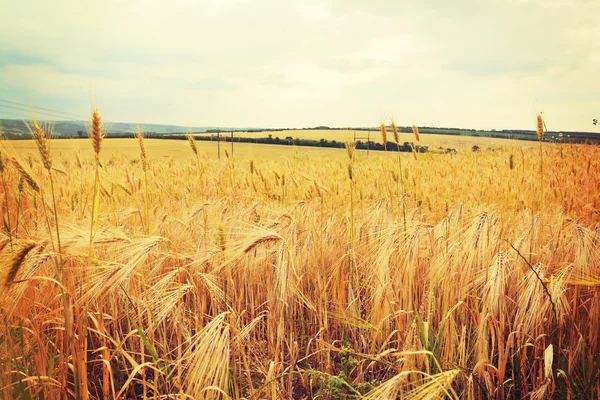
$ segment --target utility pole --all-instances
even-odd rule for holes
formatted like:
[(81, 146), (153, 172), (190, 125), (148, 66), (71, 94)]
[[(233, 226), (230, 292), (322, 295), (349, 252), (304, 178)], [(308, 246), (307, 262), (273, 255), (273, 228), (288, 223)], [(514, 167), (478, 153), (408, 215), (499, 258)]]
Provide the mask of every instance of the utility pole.
[(234, 132), (232, 127), (231, 130), (231, 156), (233, 160), (234, 150)]
[(366, 138), (363, 136), (357, 136), (356, 134), (356, 130), (353, 130), (354, 143), (356, 144), (357, 143), (357, 139), (360, 140), (368, 139), (367, 140), (367, 157), (369, 153), (369, 145), (368, 141), (370, 140), (370, 130), (366, 131), (368, 132), (368, 136)]
[(218, 151), (218, 160), (220, 160), (220, 130), (218, 127), (217, 131), (217, 135)]

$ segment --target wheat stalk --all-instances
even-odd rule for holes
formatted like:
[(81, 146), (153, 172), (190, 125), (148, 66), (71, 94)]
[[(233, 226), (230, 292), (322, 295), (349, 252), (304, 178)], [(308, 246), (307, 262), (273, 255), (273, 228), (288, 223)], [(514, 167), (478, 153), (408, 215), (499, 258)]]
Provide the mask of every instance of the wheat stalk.
[(144, 203), (144, 209), (145, 225), (146, 235), (150, 235), (151, 230), (150, 225), (149, 195), (148, 188), (148, 158), (146, 150), (144, 144), (144, 140), (142, 132), (138, 130), (137, 137), (140, 150), (140, 156), (142, 167), (144, 174), (144, 186), (145, 190)]
[[(33, 125), (33, 129), (28, 126), (38, 148), (43, 165), (48, 173), (52, 198), (52, 206), (58, 249), (58, 260), (53, 258), (57, 280), (58, 282), (62, 282), (64, 265), (63, 251), (59, 225), (58, 214), (59, 211), (57, 206), (55, 184), (52, 169), (52, 161), (49, 147), (45, 132), (34, 119)], [(62, 303), (65, 316), (65, 344), (69, 343), (74, 334), (73, 329), (73, 317), (70, 311), (69, 299), (67, 298), (63, 287), (61, 286), (60, 290)], [(78, 395), (81, 387), (81, 377), (79, 373), (82, 370), (76, 366), (74, 376), (76, 383), (76, 393), (78, 397), (87, 398), (87, 385), (82, 391), (81, 396)], [(77, 353), (75, 347), (68, 346), (61, 350), (61, 358), (63, 354), (67, 357), (71, 356), (76, 357)], [(47, 216), (48, 232), (53, 248), (54, 246), (54, 241), (52, 237), (52, 230)], [(27, 176), (23, 174), (24, 170), (21, 168), (23, 177), (28, 180)], [(46, 205), (42, 204), (45, 214), (46, 214)], [(16, 161), (15, 164), (18, 170), (20, 166)], [(44, 199), (42, 195), (42, 203), (44, 203)]]
[(387, 132), (386, 127), (384, 123), (381, 123), (380, 128), (380, 132), (382, 137), (383, 147), (384, 145), (384, 150), (387, 151), (387, 141), (388, 143), (387, 136)]
[(348, 175), (350, 182), (350, 241), (349, 243), (350, 251), (348, 267), (348, 278), (349, 292), (352, 292), (352, 289), (354, 281), (355, 269), (353, 264), (354, 250), (354, 184), (355, 186), (353, 166), (354, 161), (355, 149), (356, 144), (353, 142), (347, 142), (346, 145), (348, 160)]
[(30, 188), (36, 192), (40, 193), (40, 187), (36, 181), (34, 179), (24, 168), (16, 158), (12, 157), (11, 160), (12, 163), (19, 173), (24, 179), (30, 187)]
[(58, 246), (61, 263), (62, 265), (62, 249), (58, 219), (58, 212), (56, 200), (56, 196), (54, 186), (54, 181), (52, 171), (52, 160), (49, 146), (44, 129), (40, 127), (34, 119), (33, 126), (27, 125), (34, 139), (39, 151), (43, 166), (47, 170), (49, 177), (51, 188), (53, 212)]
[[(97, 227), (99, 217), (100, 201), (100, 195), (101, 187), (99, 171), (100, 165), (99, 155), (103, 138), (101, 117), (97, 109), (93, 111), (91, 125), (88, 135), (91, 141), (94, 152), (95, 168), (94, 191), (92, 207), (92, 212), (90, 224), (89, 247), (89, 252), (88, 257), (91, 259), (94, 255), (93, 241), (94, 233)], [(76, 154), (76, 159), (79, 166), (81, 166), (81, 162), (77, 153)]]
[[(0, 150), (0, 174), (2, 178), (2, 185), (3, 183), (5, 201), (6, 211), (5, 228), (10, 241), (11, 250), (13, 246), (12, 229), (11, 227), (10, 212), (8, 196), (8, 190), (5, 176), (4, 171), (5, 173), (5, 169), (4, 156)], [(22, 186), (21, 181), (22, 183), (22, 175), (19, 181), (19, 185)], [(17, 215), (17, 228), (18, 226), (18, 213)]]
[(201, 181), (201, 192), (202, 206), (204, 225), (204, 243), (206, 246), (207, 229), (208, 231), (207, 222), (207, 216), (205, 196), (205, 187), (203, 177), (203, 175), (200, 164), (200, 160), (198, 150), (193, 136), (191, 133), (187, 133), (186, 136), (192, 150), (196, 157), (196, 164), (198, 179), (202, 180)]
[(540, 167), (540, 218), (539, 241), (539, 247), (540, 257), (542, 252), (543, 236), (543, 228), (542, 224), (543, 214), (544, 192), (543, 179), (543, 152), (542, 143), (544, 140), (544, 130), (545, 124), (541, 114), (537, 114), (537, 135), (539, 143)]
[(403, 216), (404, 226), (406, 232), (406, 213), (404, 201), (404, 192), (405, 194), (404, 181), (401, 159), (400, 150), (400, 140), (399, 131), (394, 121), (391, 122), (391, 127), (393, 134), (397, 147), (398, 158), (399, 176), (399, 181), (401, 185), (401, 193), (399, 193), (401, 199)]
[[(419, 176), (417, 172), (417, 178), (415, 182), (415, 201), (416, 207), (419, 207), (420, 203), (419, 196), (419, 189), (418, 185), (420, 184)], [(417, 142), (420, 142), (420, 139), (418, 127), (414, 124), (412, 126), (412, 130), (414, 135)], [(418, 161), (418, 150), (417, 146), (419, 145), (414, 145), (413, 147), (412, 145), (412, 150), (415, 161)]]

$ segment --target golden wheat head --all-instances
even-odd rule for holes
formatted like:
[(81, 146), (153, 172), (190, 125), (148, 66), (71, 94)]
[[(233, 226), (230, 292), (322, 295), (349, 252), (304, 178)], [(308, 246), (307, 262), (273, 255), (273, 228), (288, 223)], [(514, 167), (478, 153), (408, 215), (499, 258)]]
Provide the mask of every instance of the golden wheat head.
[(35, 142), (38, 148), (44, 167), (45, 168), (50, 171), (52, 167), (52, 162), (49, 147), (45, 133), (42, 127), (40, 127), (34, 120), (33, 125), (32, 133)]
[(24, 168), (19, 162), (16, 158), (12, 157), (11, 161), (17, 170), (20, 174), (34, 191), (39, 192), (40, 188), (36, 181), (33, 178)]
[(194, 154), (197, 155), (198, 153), (198, 152), (193, 135), (191, 133), (187, 133), (186, 136), (187, 138), (191, 148)]
[(144, 171), (147, 171), (148, 165), (146, 149), (145, 148), (143, 139), (143, 135), (140, 130), (139, 132), (138, 130), (137, 136), (139, 144), (142, 167)]
[(101, 145), (103, 138), (102, 131), (103, 125), (102, 127), (101, 117), (97, 109), (92, 113), (92, 123), (90, 131), (89, 136), (92, 142), (93, 148), (96, 155), (98, 155), (101, 149)]
[(386, 127), (384, 123), (383, 122), (380, 126), (380, 130), (384, 147), (385, 148), (387, 144), (387, 134)]
[(538, 114), (537, 117), (537, 135), (538, 139), (540, 142), (544, 140), (544, 122), (541, 114)]
[(11, 263), (5, 283), (6, 286), (10, 285), (14, 280), (27, 255), (30, 251), (36, 247), (36, 243), (28, 243), (21, 249), (19, 251), (14, 257)]
[(417, 142), (421, 142), (420, 141), (419, 131), (417, 126), (413, 124), (412, 129)]
[(400, 138), (399, 135), (399, 131), (394, 121), (392, 121), (391, 124), (391, 128), (392, 130), (395, 143), (399, 145)]
[(352, 142), (347, 142), (346, 144), (347, 154), (349, 159), (352, 160), (353, 160), (355, 154), (356, 144)]

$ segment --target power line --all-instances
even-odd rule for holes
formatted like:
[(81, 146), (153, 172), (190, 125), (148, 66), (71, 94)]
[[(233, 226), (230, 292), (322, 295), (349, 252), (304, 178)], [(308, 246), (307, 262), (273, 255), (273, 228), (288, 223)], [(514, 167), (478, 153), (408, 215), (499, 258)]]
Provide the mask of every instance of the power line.
[[(31, 109), (48, 110), (48, 112), (44, 111), (35, 111), (36, 114), (41, 114), (55, 118), (59, 117), (65, 120), (75, 122), (80, 122), (84, 124), (84, 125), (89, 122), (85, 117), (74, 114), (67, 113), (61, 112), (47, 108), (31, 106), (20, 103), (0, 99), (0, 102), (3, 102), (12, 104), (17, 105), (17, 107), (9, 106), (4, 104), (0, 104), (0, 107), (8, 108), (13, 109), (20, 112), (18, 116), (16, 115), (14, 116), (20, 119), (31, 120)], [(103, 120), (104, 123), (116, 123), (113, 121)], [(0, 112), (4, 112), (6, 115), (6, 112), (0, 108)], [(18, 113), (12, 112), (16, 114)], [(56, 115), (61, 114), (63, 115)]]
[(33, 106), (26, 104), (5, 100), (0, 100), (0, 102), (12, 104), (26, 109), (26, 111), (30, 111), (32, 109), (39, 110), (43, 111), (36, 111), (36, 112), (48, 114), (49, 111), (52, 115), (59, 115), (67, 116), (73, 120), (73, 116), (79, 120), (86, 119), (80, 115), (75, 114), (56, 110), (48, 108), (43, 107)]
[(32, 108), (25, 107), (19, 106), (13, 106), (4, 104), (0, 104), (0, 107), (12, 109), (22, 112), (26, 113), (29, 115), (28, 119), (31, 119), (32, 117), (31, 113), (44, 116), (46, 118), (50, 117), (51, 118), (58, 119), (71, 120), (76, 121), (81, 119), (79, 118), (74, 118), (69, 115), (63, 115), (53, 112), (36, 110), (32, 110)]
[[(49, 116), (54, 118), (59, 117), (67, 120), (76, 121), (81, 120), (70, 117), (57, 115), (53, 113), (49, 112), (41, 111), (35, 111), (35, 113)], [(25, 112), (32, 111), (22, 107), (15, 107), (3, 104), (0, 104), (0, 107), (16, 110), (21, 112)], [(31, 118), (31, 115), (28, 117)]]
[(14, 111), (12, 111), (4, 110), (0, 109), (0, 114), (4, 115), (4, 118), (9, 119), (14, 119), (19, 120), (26, 119), (30, 119), (30, 116), (26, 115), (25, 113), (21, 114)]
[[(7, 119), (25, 123), (31, 120), (31, 115), (24, 112), (21, 113), (17, 111), (4, 110), (0, 109), (0, 119)], [(47, 121), (53, 123), (57, 122), (62, 123), (76, 124), (79, 121), (75, 120), (59, 120), (55, 121)]]
[(28, 109), (37, 109), (42, 110), (49, 111), (55, 114), (60, 114), (78, 118), (79, 119), (80, 119), (84, 118), (80, 115), (75, 114), (67, 112), (64, 112), (53, 109), (25, 104), (7, 100), (4, 100), (0, 99), (0, 102), (14, 104), (12, 105), (17, 105), (22, 107), (26, 107)]

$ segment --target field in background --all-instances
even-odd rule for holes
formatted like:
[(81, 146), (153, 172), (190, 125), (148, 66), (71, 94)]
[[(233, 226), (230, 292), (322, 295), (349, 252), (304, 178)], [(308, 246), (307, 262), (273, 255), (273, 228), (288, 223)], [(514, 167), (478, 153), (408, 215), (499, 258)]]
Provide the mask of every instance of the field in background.
[[(276, 160), (282, 158), (293, 158), (297, 156), (317, 158), (341, 159), (347, 155), (344, 149), (243, 143), (234, 142), (233, 157), (246, 160), (254, 158), (268, 160)], [(501, 147), (507, 150), (519, 151), (520, 148), (531, 148), (535, 146), (533, 142), (482, 138), (475, 138), (438, 135), (422, 135), (421, 143), (426, 144), (429, 139), (433, 137), (438, 140), (437, 144), (471, 152), (471, 147), (476, 143), (484, 151), (489, 147), (497, 149)], [(195, 156), (191, 152), (187, 141), (180, 140), (146, 139), (146, 149), (153, 158), (163, 159), (194, 160)], [(72, 160), (78, 150), (83, 157), (92, 156), (93, 151), (88, 139), (62, 139), (53, 141), (53, 151), (56, 157), (61, 160)], [(103, 143), (103, 155), (106, 159), (134, 154), (139, 151), (138, 139), (105, 139)], [(11, 154), (31, 153), (34, 157), (38, 147), (33, 140), (4, 141), (4, 148)], [(218, 147), (215, 136), (215, 141), (197, 141), (196, 145), (205, 156), (215, 160), (218, 156)], [(333, 131), (339, 133), (329, 136), (328, 141), (335, 137), (341, 138), (336, 140), (351, 141), (353, 136), (351, 131)], [(231, 155), (231, 142), (221, 142), (221, 158), (226, 159), (225, 151)], [(395, 158), (396, 154), (379, 152), (369, 152), (373, 156)], [(401, 134), (401, 141), (414, 141), (414, 136)], [(312, 131), (288, 131), (290, 135), (303, 133)], [(446, 137), (455, 138), (453, 142), (441, 140)], [(407, 153), (402, 153), (403, 158), (413, 156)], [(243, 133), (239, 134), (244, 137), (253, 137)], [(307, 135), (303, 138), (312, 139), (312, 135)], [(481, 139), (472, 142), (465, 139)], [(373, 139), (380, 141), (380, 135)], [(332, 131), (321, 131), (325, 134)], [(367, 151), (359, 151), (360, 155)]]
[[(455, 155), (367, 152), (284, 146), (235, 144), (233, 157), (224, 157), (231, 144), (222, 143), (222, 159), (216, 160), (216, 143), (195, 141), (197, 156), (187, 141), (149, 140), (123, 139), (103, 140), (96, 197), (94, 154), (89, 140), (51, 140), (50, 153), (41, 158), (33, 141), (0, 142), (1, 157), (0, 204), (4, 221), (0, 236), (0, 398), (85, 398), (274, 399), (284, 398), (317, 399), (597, 398), (600, 394), (600, 146), (543, 144), (517, 142), (501, 151), (464, 151)], [(422, 143), (437, 146), (429, 135), (422, 135)]]
[[(234, 143), (234, 157), (246, 160), (252, 158), (272, 160), (283, 158), (292, 158), (297, 154), (312, 157), (343, 158), (346, 154), (344, 149), (329, 148), (299, 147), (260, 144), (240, 143)], [(158, 159), (195, 160), (195, 156), (191, 151), (187, 141), (157, 139), (145, 139), (146, 148), (150, 156)], [(75, 151), (79, 151), (83, 157), (93, 156), (93, 151), (88, 139), (62, 139), (53, 141), (53, 151), (60, 160), (72, 160), (75, 155)], [(130, 157), (140, 151), (137, 139), (104, 139), (103, 144), (103, 155), (105, 159), (123, 156)], [(37, 146), (33, 140), (4, 141), (4, 148), (11, 154), (26, 152), (36, 156)], [(214, 159), (218, 158), (218, 146), (216, 142), (199, 141), (195, 142), (205, 158)], [(226, 159), (225, 150), (231, 155), (231, 143), (221, 142), (221, 158)]]
[[(421, 144), (428, 145), (431, 151), (441, 148), (452, 148), (458, 151), (471, 151), (472, 147), (476, 145), (483, 149), (505, 147), (530, 147), (535, 146), (535, 142), (519, 140), (514, 140), (485, 137), (433, 134), (421, 133)], [(261, 132), (234, 132), (234, 137), (240, 137), (263, 138), (271, 134), (273, 138), (279, 137), (281, 139), (288, 137), (303, 139), (318, 140), (323, 139), (341, 142), (353, 141), (354, 139), (366, 142), (369, 137), (371, 141), (381, 143), (381, 135), (379, 131), (373, 131), (369, 132), (365, 131), (341, 130), (283, 130), (285, 131)], [(414, 134), (410, 133), (400, 133), (400, 143), (409, 142), (415, 142)], [(229, 138), (230, 132), (223, 132), (220, 134)], [(211, 135), (209, 134), (196, 134), (199, 136)], [(394, 140), (391, 137), (387, 140)], [(214, 138), (217, 134), (212, 134)]]

